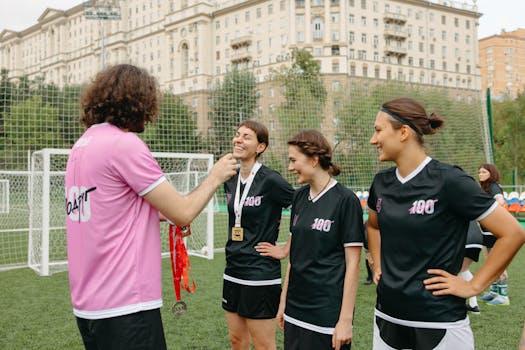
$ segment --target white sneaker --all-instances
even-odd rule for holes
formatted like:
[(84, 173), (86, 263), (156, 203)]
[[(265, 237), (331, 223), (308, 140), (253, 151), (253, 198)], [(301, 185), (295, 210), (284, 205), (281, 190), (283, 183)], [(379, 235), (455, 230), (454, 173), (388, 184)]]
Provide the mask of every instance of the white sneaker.
[(510, 301), (508, 296), (505, 296), (497, 295), (495, 298), (488, 302), (487, 301), (487, 305), (500, 306), (506, 306), (510, 305)]

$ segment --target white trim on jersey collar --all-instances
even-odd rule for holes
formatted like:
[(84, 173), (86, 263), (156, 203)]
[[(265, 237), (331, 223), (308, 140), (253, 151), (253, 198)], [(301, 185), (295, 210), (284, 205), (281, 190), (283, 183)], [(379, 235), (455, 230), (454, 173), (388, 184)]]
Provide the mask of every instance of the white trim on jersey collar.
[(317, 201), (328, 191), (337, 184), (337, 180), (333, 179), (331, 179), (330, 182), (331, 182), (324, 190), (311, 200), (312, 204), (313, 203)]
[(404, 178), (401, 176), (399, 172), (397, 166), (395, 171), (397, 179), (403, 184), (409, 181), (422, 171), (424, 168), (432, 159), (431, 157), (427, 156), (425, 159), (414, 171)]

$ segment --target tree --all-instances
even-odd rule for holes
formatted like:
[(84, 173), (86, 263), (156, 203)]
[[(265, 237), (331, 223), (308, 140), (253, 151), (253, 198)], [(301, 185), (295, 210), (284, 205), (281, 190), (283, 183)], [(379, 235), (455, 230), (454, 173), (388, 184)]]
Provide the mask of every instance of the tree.
[(4, 165), (2, 168), (17, 166), (20, 159), (25, 159), (27, 150), (38, 150), (43, 148), (56, 147), (61, 147), (63, 143), (60, 133), (58, 131), (59, 121), (57, 109), (47, 104), (43, 105), (41, 97), (35, 95), (28, 99), (20, 102), (12, 106), (10, 116), (5, 120), (6, 148), (4, 155), (6, 163), (13, 164), (12, 166)]
[(523, 184), (525, 181), (525, 156), (523, 151), (525, 148), (525, 138), (523, 137), (525, 129), (525, 94), (520, 93), (515, 100), (507, 99), (501, 102), (493, 102), (494, 118), (494, 144), (495, 162), (500, 172), (501, 178), (501, 182), (507, 184)]
[(285, 68), (278, 72), (276, 77), (284, 89), (284, 94), (285, 100), (278, 109), (282, 140), (287, 140), (296, 132), (301, 128), (319, 129), (324, 118), (323, 113), (327, 97), (327, 93), (321, 80), (320, 75), (320, 65), (318, 61), (314, 60), (312, 54), (308, 51), (304, 49), (294, 49), (292, 52), (292, 64), (290, 68)]
[(255, 109), (257, 105), (256, 84), (255, 76), (250, 71), (234, 69), (225, 76), (224, 80), (213, 93), (211, 107), (211, 112), (209, 116), (212, 125), (211, 136), (211, 141), (216, 156), (223, 154), (225, 150), (231, 150), (231, 140), (237, 127), (241, 120), (250, 119), (253, 117)]
[(202, 147), (202, 143), (196, 123), (193, 117), (193, 110), (179, 97), (166, 92), (163, 96), (160, 108), (160, 114), (155, 124), (147, 128), (145, 134), (146, 141), (152, 150), (164, 152), (179, 152), (190, 153), (199, 151)]
[(12, 101), (12, 97), (14, 88), (14, 84), (9, 81), (8, 75), (9, 71), (6, 69), (2, 68), (0, 72), (0, 137), (5, 136), (4, 127), (4, 115), (9, 113)]
[(485, 159), (484, 147), (483, 116), (480, 104), (476, 102), (461, 101), (451, 98), (449, 89), (435, 88), (396, 82), (388, 82), (384, 83), (361, 80), (344, 89), (346, 93), (334, 98), (342, 103), (335, 113), (336, 133), (336, 138), (339, 142), (336, 160), (344, 164), (348, 164), (352, 166), (343, 168), (342, 181), (348, 185), (363, 186), (370, 183), (374, 174), (381, 168), (393, 164), (380, 164), (377, 159), (377, 155), (374, 149), (369, 143), (373, 130), (374, 120), (382, 104), (389, 100), (407, 95), (422, 103), (428, 113), (435, 112), (445, 117), (445, 130), (425, 139), (425, 144), (430, 155), (442, 161), (461, 166), (464, 170), (473, 175), (476, 171), (479, 164), (483, 163)]

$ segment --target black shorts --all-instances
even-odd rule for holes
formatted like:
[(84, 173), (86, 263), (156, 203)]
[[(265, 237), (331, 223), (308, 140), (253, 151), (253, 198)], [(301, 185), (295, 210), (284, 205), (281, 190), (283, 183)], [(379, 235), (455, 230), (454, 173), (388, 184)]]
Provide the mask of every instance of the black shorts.
[(465, 248), (464, 253), (464, 257), (469, 258), (475, 262), (478, 262), (481, 249), (482, 248)]
[(418, 328), (396, 324), (383, 319), (376, 315), (375, 317), (373, 341), (373, 350), (410, 349), (447, 350), (451, 349), (474, 350), (474, 338), (468, 321), (461, 325), (454, 328), (447, 329), (433, 328)]
[(113, 349), (131, 350), (135, 349), (146, 350), (167, 350), (160, 311), (160, 309), (154, 309), (116, 317), (95, 320), (85, 319), (77, 317), (77, 324), (86, 350)]
[(493, 234), (483, 234), (483, 245), (489, 249), (492, 249), (497, 239), (497, 237), (492, 235)]
[(278, 310), (280, 300), (281, 288), (281, 284), (258, 286), (249, 286), (240, 284), (226, 280), (223, 280), (223, 293), (222, 306), (224, 310), (236, 313), (242, 317), (252, 319), (270, 319), (275, 318)]
[[(288, 322), (285, 322), (284, 327), (284, 350), (333, 350), (332, 343), (332, 335), (320, 333), (307, 329), (298, 326)], [(351, 344), (345, 344), (340, 347), (341, 350), (351, 350)]]

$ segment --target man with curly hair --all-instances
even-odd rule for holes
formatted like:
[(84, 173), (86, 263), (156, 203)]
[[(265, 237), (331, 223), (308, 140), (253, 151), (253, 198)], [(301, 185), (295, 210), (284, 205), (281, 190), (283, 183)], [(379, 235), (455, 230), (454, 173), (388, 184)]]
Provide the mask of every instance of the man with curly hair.
[(69, 274), (73, 310), (86, 349), (166, 349), (166, 345), (160, 312), (162, 304), (161, 287), (161, 253), (159, 213), (176, 224), (185, 225), (191, 222), (208, 203), (218, 186), (235, 174), (236, 163), (230, 153), (218, 161), (198, 188), (184, 196), (169, 184), (148, 147), (135, 133), (143, 132), (146, 124), (154, 121), (159, 111), (159, 89), (156, 79), (144, 70), (131, 65), (123, 64), (108, 68), (98, 73), (81, 97), (82, 123), (87, 129), (73, 147), (66, 167), (66, 219)]

